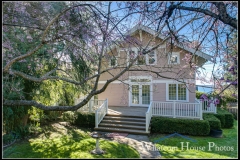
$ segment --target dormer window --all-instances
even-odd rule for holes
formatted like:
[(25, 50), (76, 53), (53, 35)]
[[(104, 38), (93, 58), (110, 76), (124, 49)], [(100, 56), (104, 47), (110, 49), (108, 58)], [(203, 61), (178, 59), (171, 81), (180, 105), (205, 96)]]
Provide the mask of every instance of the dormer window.
[(173, 52), (169, 54), (168, 59), (168, 64), (180, 64), (180, 56), (179, 52)]

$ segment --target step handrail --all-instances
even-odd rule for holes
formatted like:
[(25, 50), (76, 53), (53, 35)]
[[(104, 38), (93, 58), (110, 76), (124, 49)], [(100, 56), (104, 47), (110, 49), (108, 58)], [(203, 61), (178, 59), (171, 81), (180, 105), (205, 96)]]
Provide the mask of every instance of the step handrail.
[(108, 99), (106, 99), (102, 105), (95, 111), (95, 126), (97, 129), (100, 122), (101, 122), (104, 117), (108, 112)]
[(150, 123), (152, 116), (152, 102), (151, 102), (146, 113), (146, 132), (148, 132)]

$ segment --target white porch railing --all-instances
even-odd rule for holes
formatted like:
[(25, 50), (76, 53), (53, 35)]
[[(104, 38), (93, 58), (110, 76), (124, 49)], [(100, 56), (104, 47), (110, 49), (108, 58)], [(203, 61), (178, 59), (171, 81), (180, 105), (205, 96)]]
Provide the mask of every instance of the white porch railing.
[(108, 111), (108, 99), (106, 99), (102, 105), (95, 111), (95, 126), (97, 129), (99, 124), (107, 113)]
[(146, 132), (148, 132), (149, 127), (152, 115), (152, 102), (151, 102), (146, 113)]
[[(77, 110), (79, 112), (95, 113), (96, 110), (103, 104), (105, 100), (100, 100), (91, 98), (93, 99), (89, 100), (87, 104)], [(75, 105), (81, 102), (82, 101), (84, 100), (82, 99), (75, 99)]]
[(217, 107), (212, 103), (208, 104), (210, 103), (206, 100), (204, 101), (202, 101), (198, 99), (198, 101), (202, 102), (202, 112), (205, 113), (216, 113), (217, 111)]
[(153, 116), (163, 116), (177, 118), (177, 117), (182, 118), (197, 118), (201, 120), (202, 120), (202, 106), (200, 101), (196, 100), (195, 99), (195, 103), (191, 103), (175, 102), (166, 102), (152, 101), (149, 106), (148, 110), (146, 113), (146, 132), (148, 132), (149, 127), (152, 115)]
[(166, 116), (175, 118), (179, 117), (186, 118), (197, 118), (202, 119), (202, 115), (201, 112), (202, 110), (200, 106), (200, 102), (196, 101), (193, 103), (174, 102), (161, 102), (153, 101), (152, 104), (152, 115), (155, 116)]

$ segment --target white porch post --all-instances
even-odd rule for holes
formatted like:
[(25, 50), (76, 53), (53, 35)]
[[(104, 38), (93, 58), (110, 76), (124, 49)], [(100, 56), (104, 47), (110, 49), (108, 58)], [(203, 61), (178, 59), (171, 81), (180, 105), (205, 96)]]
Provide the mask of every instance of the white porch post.
[(176, 105), (175, 107), (176, 103), (174, 100), (173, 105), (173, 118), (176, 118)]
[(95, 127), (98, 128), (98, 110), (96, 110), (95, 113)]
[(88, 112), (91, 113), (90, 100), (87, 104), (88, 108)]
[[(216, 115), (217, 111), (217, 105), (212, 103), (211, 106), (213, 109), (213, 111)], [(211, 97), (212, 102), (213, 101), (213, 97)]]
[(202, 115), (203, 117), (202, 113), (203, 115), (202, 109), (203, 111), (202, 105), (202, 101), (198, 101), (200, 102), (199, 105), (199, 115), (200, 113), (199, 117), (200, 115), (200, 120), (203, 120)]
[(93, 98), (95, 97), (92, 97), (88, 103), (89, 103), (89, 112), (92, 113), (93, 102), (95, 100)]
[(108, 112), (108, 99), (106, 99), (106, 115)]
[(150, 114), (146, 113), (146, 127), (145, 125), (146, 129), (146, 132), (148, 132), (148, 121), (149, 115)]

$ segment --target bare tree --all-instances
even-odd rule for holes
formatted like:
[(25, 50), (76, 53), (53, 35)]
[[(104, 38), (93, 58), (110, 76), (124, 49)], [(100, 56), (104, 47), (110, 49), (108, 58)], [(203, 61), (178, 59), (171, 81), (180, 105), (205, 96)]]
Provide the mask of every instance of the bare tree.
[[(33, 106), (45, 110), (76, 110), (86, 104), (93, 96), (104, 92), (110, 83), (116, 80), (122, 80), (122, 76), (129, 71), (143, 71), (150, 72), (162, 78), (173, 79), (180, 81), (189, 70), (194, 74), (198, 68), (194, 59), (198, 52), (202, 51), (208, 53), (215, 58), (211, 61), (215, 63), (224, 56), (222, 52), (226, 36), (231, 35), (234, 30), (237, 30), (237, 3), (233, 2), (229, 3), (217, 2), (212, 3), (204, 2), (195, 2), (191, 3), (185, 2), (128, 2), (124, 3), (120, 2), (71, 2), (67, 3), (47, 2), (4, 2), (3, 9), (3, 75), (4, 79), (19, 77), (37, 83), (41, 83), (46, 80), (63, 81), (73, 84), (82, 88), (87, 85), (91, 87), (86, 89), (87, 95), (85, 99), (77, 105), (71, 106), (47, 106), (33, 100), (26, 100), (23, 96), (15, 100), (3, 98), (3, 105), (14, 105)], [(158, 68), (153, 66), (145, 68), (133, 67), (142, 55), (148, 54), (152, 51), (158, 49), (162, 44), (167, 44), (169, 49), (170, 54), (174, 46), (186, 46), (193, 48), (194, 54), (185, 58), (187, 65), (187, 69), (183, 67), (181, 75), (174, 67), (164, 67)], [(54, 68), (45, 70), (41, 75), (37, 75), (33, 72), (27, 73), (13, 66), (34, 61), (39, 67), (42, 62), (37, 60), (40, 49), (46, 49), (49, 61), (55, 59)], [(128, 57), (129, 49), (126, 47), (127, 43), (138, 48), (141, 52), (135, 56), (127, 63), (124, 60), (122, 63), (108, 67), (107, 61), (115, 57), (116, 48), (125, 46), (124, 54)], [(155, 30), (147, 45), (142, 45), (140, 41), (129, 34), (134, 24), (137, 26), (145, 26), (151, 30)], [(62, 67), (63, 63), (79, 62), (85, 62), (84, 71), (86, 74), (78, 76), (72, 76), (71, 71), (78, 71), (74, 65), (70, 65), (74, 68)], [(21, 86), (15, 85), (7, 86), (4, 80), (2, 87), (10, 92), (21, 92)], [(112, 75), (100, 89), (98, 86), (100, 77), (106, 73)], [(28, 50), (20, 48), (18, 43), (26, 44)], [(166, 72), (172, 72), (175, 76), (168, 77), (164, 76)], [(36, 70), (36, 67), (27, 66), (26, 70)], [(163, 37), (161, 42), (154, 41), (158, 37)], [(166, 56), (164, 51), (161, 55)]]

